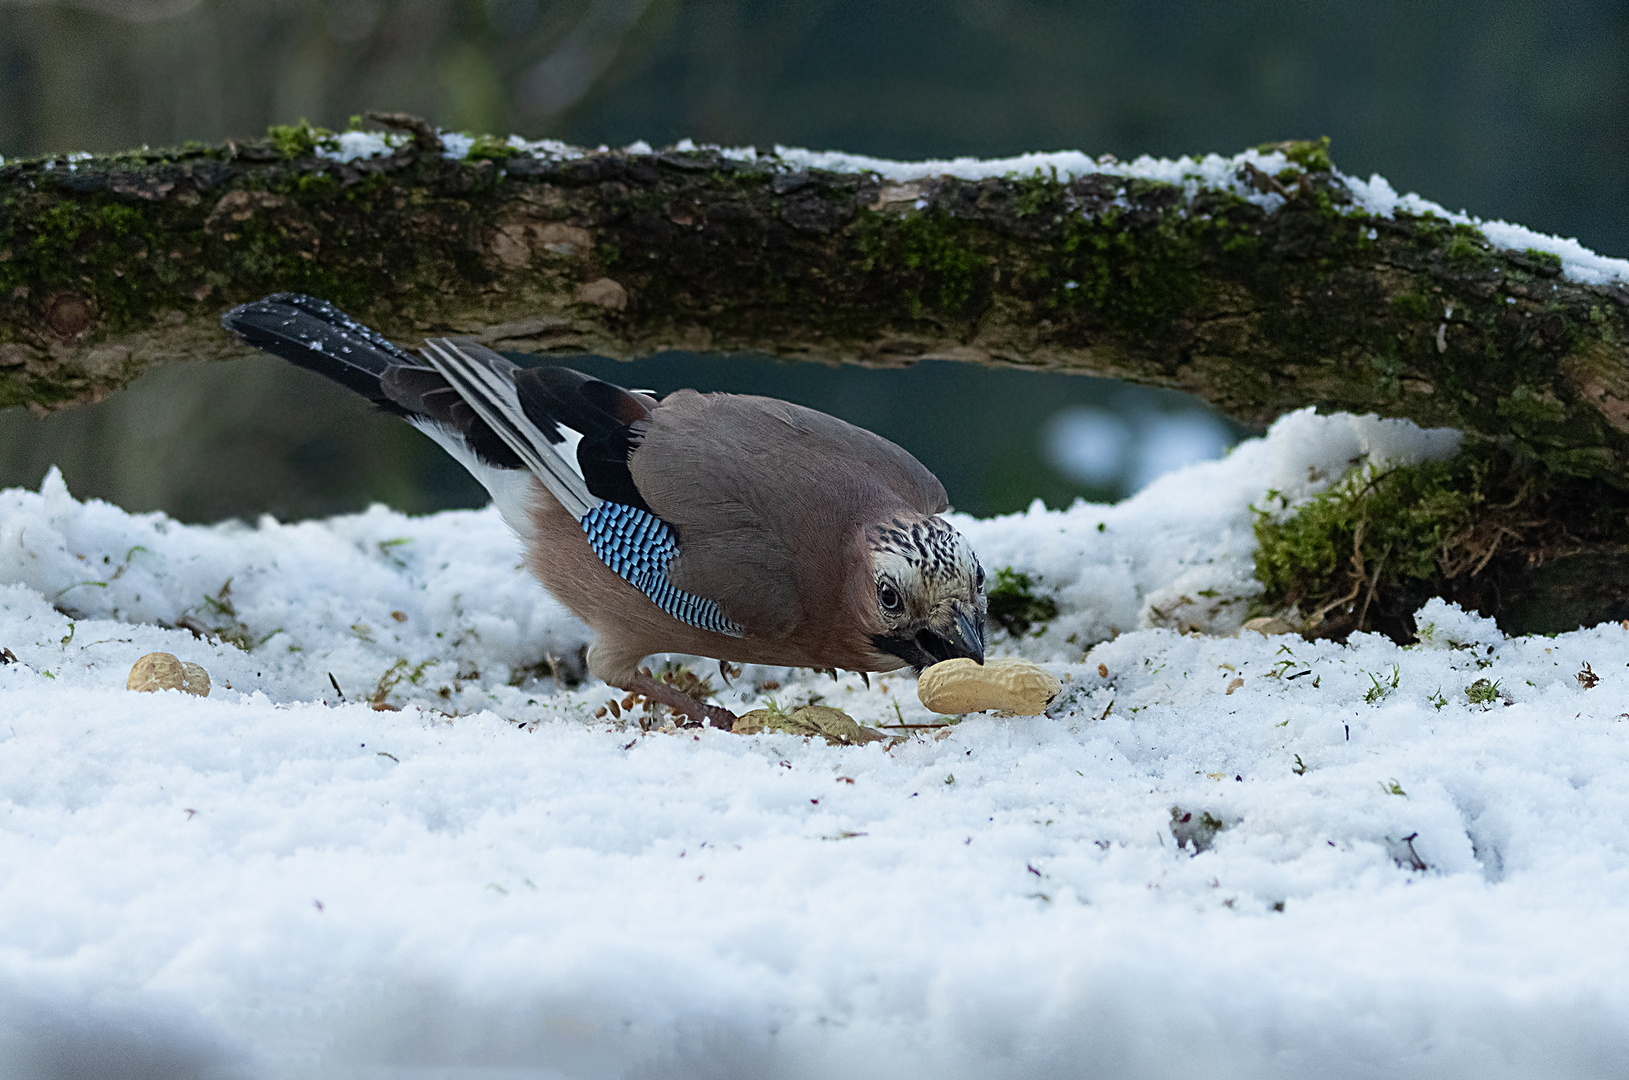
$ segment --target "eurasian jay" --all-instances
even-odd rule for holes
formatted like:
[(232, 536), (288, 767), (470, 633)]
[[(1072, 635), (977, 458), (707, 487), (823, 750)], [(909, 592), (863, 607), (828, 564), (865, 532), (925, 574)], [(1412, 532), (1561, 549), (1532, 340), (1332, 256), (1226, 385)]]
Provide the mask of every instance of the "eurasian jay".
[(773, 398), (680, 390), (659, 399), (556, 366), (523, 367), (469, 339), (435, 338), (415, 357), (324, 301), (297, 294), (276, 294), (227, 312), (222, 324), (247, 343), (332, 379), (405, 419), (445, 448), (481, 482), (524, 546), (526, 564), (547, 589), (597, 633), (587, 659), (593, 677), (669, 706), (694, 721), (732, 726), (734, 714), (696, 700), (641, 670), (640, 661), (654, 653), (682, 653), (744, 663), (872, 672), (924, 666), (958, 656), (983, 662), (986, 626), (983, 570), (967, 540), (940, 516), (949, 506), (942, 484), (909, 453), (888, 440), (823, 413)]

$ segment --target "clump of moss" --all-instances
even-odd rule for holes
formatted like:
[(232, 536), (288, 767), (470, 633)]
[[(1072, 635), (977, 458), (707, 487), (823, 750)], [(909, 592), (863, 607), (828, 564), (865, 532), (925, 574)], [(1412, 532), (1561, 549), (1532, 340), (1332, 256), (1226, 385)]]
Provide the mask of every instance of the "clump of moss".
[(477, 135), (465, 156), (469, 161), (486, 160), (502, 161), (521, 153), (516, 148), (510, 145), (507, 139), (489, 135)]
[(1561, 257), (1553, 252), (1543, 251), (1533, 248), (1528, 248), (1523, 253), (1526, 259), (1544, 276), (1553, 277), (1561, 273), (1563, 265)]
[[(1108, 322), (1120, 330), (1156, 337), (1167, 335), (1178, 318), (1199, 296), (1203, 279), (1197, 247), (1178, 210), (1175, 198), (1151, 223), (1127, 222), (1125, 212), (1113, 208), (1094, 220), (1077, 214), (1065, 218), (1062, 249), (1056, 263), (1055, 281), (1061, 279), (1062, 287), (1052, 300), (1063, 309), (1094, 309)], [(1126, 186), (1127, 199), (1157, 201), (1157, 197), (1177, 189), (1150, 181), (1133, 180)]]
[(340, 180), (330, 172), (318, 170), (291, 175), (276, 187), (280, 190), (302, 198), (320, 200), (329, 196), (340, 188)]
[(1066, 189), (1057, 177), (1055, 166), (1048, 175), (1038, 168), (1028, 177), (1015, 173), (1007, 174), (1017, 191), (1013, 204), (1014, 217), (1023, 218), (1035, 215), (1045, 208), (1062, 199)]
[(1332, 172), (1333, 166), (1329, 153), (1330, 139), (1327, 135), (1315, 140), (1296, 140), (1278, 143), (1264, 144), (1258, 147), (1259, 152), (1268, 153), (1275, 151), (1281, 151), (1289, 161), (1299, 165), (1308, 172)]
[(15, 220), (0, 228), (0, 247), (11, 253), (0, 265), (0, 293), (26, 288), (43, 297), (59, 289), (82, 290), (90, 283), (100, 316), (115, 330), (134, 323), (142, 313), (146, 294), (154, 288), (155, 278), (169, 267), (165, 260), (148, 258), (154, 252), (162, 252), (164, 240), (150, 218), (158, 215), (132, 206), (87, 200), (83, 203), (61, 201), (35, 212), (30, 219)]
[(1266, 588), (1262, 599), (1267, 608), (1298, 608), (1309, 630), (1333, 636), (1370, 626), (1371, 615), (1393, 614), (1398, 593), (1415, 594), (1420, 588), (1474, 568), (1484, 553), (1473, 544), (1475, 513), (1484, 502), (1485, 463), (1472, 455), (1461, 455), (1447, 461), (1381, 470), (1356, 466), (1338, 482), (1288, 515), (1286, 506), (1256, 510), (1256, 575)]
[(996, 570), (994, 582), (987, 590), (988, 618), (1015, 638), (1029, 632), (1033, 625), (1046, 623), (1058, 615), (1058, 606), (1053, 598), (1043, 595), (1037, 595), (1034, 590), (1037, 580), (1024, 573), (1014, 571), (1010, 566)]
[(1508, 394), (1498, 399), (1495, 409), (1500, 418), (1508, 422), (1512, 430), (1519, 436), (1536, 442), (1553, 442), (1555, 434), (1562, 433), (1569, 419), (1567, 406), (1547, 388), (1536, 390), (1524, 384), (1517, 386)]
[(337, 149), (338, 143), (334, 133), (326, 128), (312, 126), (303, 118), (296, 125), (273, 125), (268, 128), (267, 134), (269, 142), (283, 157), (292, 159), (312, 156), (318, 148)]
[(1401, 642), (1413, 638), (1412, 614), (1425, 600), (1437, 595), (1499, 620), (1508, 633), (1554, 632), (1621, 616), (1629, 599), (1629, 576), (1621, 580), (1611, 571), (1629, 557), (1629, 495), (1546, 466), (1543, 458), (1484, 442), (1471, 442), (1450, 460), (1392, 469), (1356, 467), (1321, 494), (1294, 508), (1273, 492), (1277, 505), (1256, 509), (1256, 577), (1266, 586), (1253, 611), (1263, 615), (1292, 609), (1309, 635), (1340, 638), (1357, 629), (1380, 631)]
[(1471, 226), (1457, 224), (1453, 235), (1444, 249), (1444, 256), (1447, 261), (1466, 268), (1476, 268), (1484, 265), (1491, 261), (1485, 238)]
[(1419, 247), (1434, 248), (1443, 243), (1450, 230), (1450, 223), (1439, 217), (1433, 211), (1427, 210), (1413, 221), (1413, 242)]
[(1411, 319), (1425, 319), (1430, 315), (1433, 307), (1432, 302), (1426, 297), (1418, 293), (1407, 293), (1393, 297), (1391, 303), (1394, 312), (1403, 317)]
[(981, 277), (990, 275), (989, 261), (969, 246), (966, 227), (944, 211), (935, 208), (894, 220), (869, 212), (861, 216), (859, 242), (861, 269), (903, 272), (920, 282), (920, 287), (907, 289), (904, 299), (913, 319), (927, 309), (954, 315), (967, 314)]

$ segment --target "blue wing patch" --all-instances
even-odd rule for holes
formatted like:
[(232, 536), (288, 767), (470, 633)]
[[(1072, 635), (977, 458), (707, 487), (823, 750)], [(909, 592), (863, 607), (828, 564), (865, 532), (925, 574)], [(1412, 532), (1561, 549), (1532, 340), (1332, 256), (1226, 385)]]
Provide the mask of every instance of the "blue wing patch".
[(669, 525), (648, 511), (620, 503), (603, 502), (583, 516), (580, 521), (591, 548), (601, 560), (669, 615), (686, 624), (734, 637), (744, 637), (744, 628), (725, 617), (715, 602), (678, 589), (667, 578), (667, 566), (678, 550), (677, 538)]

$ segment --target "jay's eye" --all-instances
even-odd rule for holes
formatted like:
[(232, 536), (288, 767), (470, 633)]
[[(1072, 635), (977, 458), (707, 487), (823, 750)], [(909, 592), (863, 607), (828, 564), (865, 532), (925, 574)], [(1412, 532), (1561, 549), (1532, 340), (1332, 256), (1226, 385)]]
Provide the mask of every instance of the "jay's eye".
[(897, 590), (889, 582), (879, 582), (877, 588), (877, 596), (879, 604), (885, 612), (893, 614), (899, 613), (903, 607), (901, 598)]
[(976, 574), (975, 587), (976, 591), (982, 591), (985, 584), (985, 573), (981, 565), (976, 568)]

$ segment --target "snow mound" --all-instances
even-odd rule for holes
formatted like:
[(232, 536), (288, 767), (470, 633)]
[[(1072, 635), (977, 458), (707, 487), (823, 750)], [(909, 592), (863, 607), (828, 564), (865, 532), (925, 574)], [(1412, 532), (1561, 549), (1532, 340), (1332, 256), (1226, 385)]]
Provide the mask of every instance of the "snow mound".
[[(1348, 644), (1182, 632), (1236, 628), (1250, 586), (1251, 502), (1318, 492), (1355, 460), (1415, 461), (1452, 451), (1453, 437), (1389, 421), (1289, 415), (1227, 457), (1165, 477), (1125, 504), (961, 520), (987, 565), (1029, 573), (1061, 610), (1041, 631), (995, 646), (1040, 658), (1066, 685), (1049, 718), (974, 717), (931, 730), (909, 675), (859, 679), (749, 668), (718, 699), (731, 707), (822, 699), (901, 738), (860, 748), (710, 731), (651, 731), (593, 716), (608, 688), (571, 685), (587, 631), (521, 573), (515, 542), (490, 510), (408, 518), (381, 508), (331, 521), (197, 527), (71, 498), (59, 478), (0, 497), (0, 857), (0, 1077), (981, 1077), (1616, 1076), (1629, 1049), (1629, 728), (1629, 629), (1613, 624), (1550, 638), (1511, 638), (1446, 603), (1425, 605), (1419, 648), (1359, 633)], [(131, 662), (160, 648), (206, 666), (216, 687), (207, 698), (123, 689)]]
[(1458, 604), (1434, 598), (1421, 607), (1415, 616), (1417, 637), (1423, 646), (1433, 649), (1460, 649), (1502, 643), (1506, 639), (1494, 620), (1475, 612), (1466, 612)]

